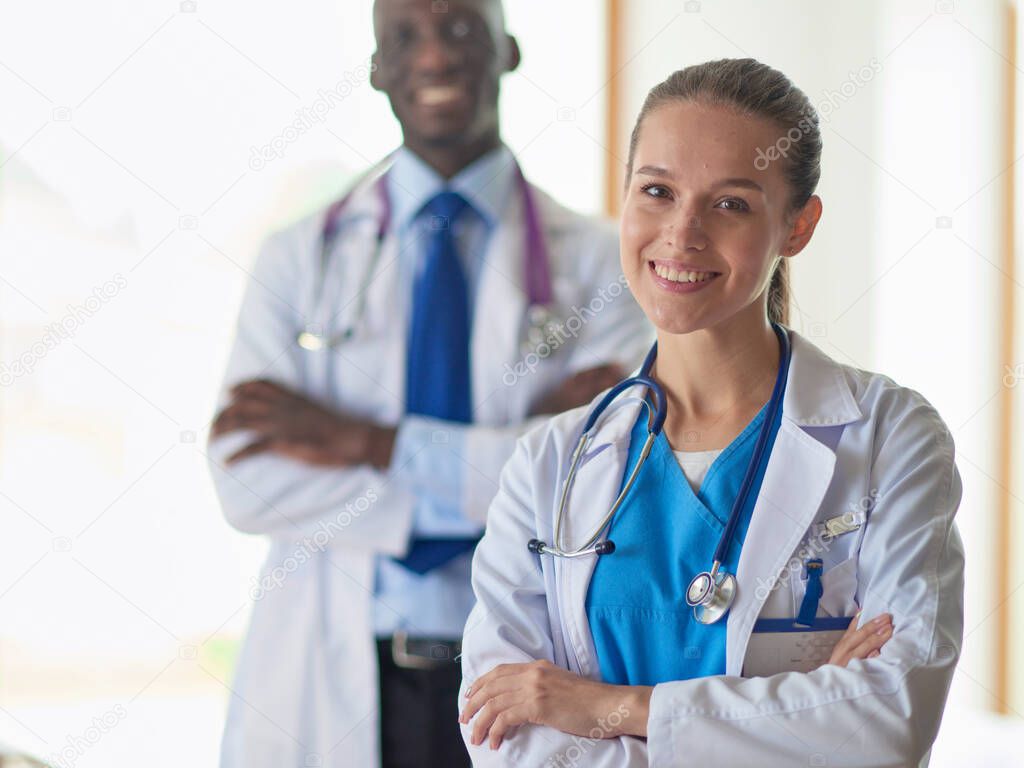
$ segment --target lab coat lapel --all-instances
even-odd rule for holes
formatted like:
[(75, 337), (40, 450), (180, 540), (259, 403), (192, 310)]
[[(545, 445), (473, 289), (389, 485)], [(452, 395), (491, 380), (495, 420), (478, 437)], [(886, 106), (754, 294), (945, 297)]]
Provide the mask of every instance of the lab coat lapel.
[(507, 365), (514, 366), (520, 356), (519, 344), (520, 332), (527, 305), (524, 283), (524, 237), (522, 196), (515, 190), (510, 196), (504, 211), (491, 236), (481, 268), (474, 312), (471, 348), (474, 421), (483, 424), (505, 424), (522, 414), (510, 414), (508, 386), (503, 379)]
[(790, 330), (792, 356), (783, 405), (783, 415), (737, 566), (738, 595), (728, 617), (727, 650), (727, 675), (740, 675), (752, 627), (785, 566), (813, 521), (831, 483), (836, 464), (835, 452), (805, 431), (802, 427), (838, 427), (861, 418), (862, 414), (838, 365), (803, 337)]
[(738, 593), (728, 618), (726, 675), (739, 675), (752, 627), (779, 575), (811, 523), (831, 482), (836, 460), (834, 453), (783, 416), (746, 535), (737, 568)]

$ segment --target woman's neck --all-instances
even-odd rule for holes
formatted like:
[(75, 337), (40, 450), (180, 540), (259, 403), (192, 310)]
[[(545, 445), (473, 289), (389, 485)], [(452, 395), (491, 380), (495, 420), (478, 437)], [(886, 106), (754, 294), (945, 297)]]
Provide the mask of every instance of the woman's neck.
[(778, 339), (763, 314), (750, 312), (747, 318), (742, 313), (713, 327), (679, 335), (658, 332), (658, 354), (653, 373), (666, 392), (668, 411), (665, 431), (671, 445), (678, 450), (707, 450), (727, 446), (770, 397), (778, 370), (780, 353)]

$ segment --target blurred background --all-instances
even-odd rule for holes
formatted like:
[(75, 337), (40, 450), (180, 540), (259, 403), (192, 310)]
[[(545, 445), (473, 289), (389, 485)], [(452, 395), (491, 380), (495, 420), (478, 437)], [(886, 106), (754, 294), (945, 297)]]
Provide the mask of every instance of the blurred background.
[[(264, 541), (232, 531), (222, 519), (205, 466), (204, 443), (248, 271), (263, 236), (337, 196), (354, 176), (400, 143), (386, 100), (367, 84), (372, 35), (369, 0), (246, 1), (52, 0), (4, 5), (0, 45), (0, 741), (76, 766), (213, 766)], [(590, 213), (616, 214), (628, 134), (645, 92), (674, 69), (711, 58), (753, 56), (787, 73), (808, 95), (823, 117), (823, 218), (811, 246), (794, 261), (794, 327), (839, 360), (884, 373), (927, 396), (954, 432), (965, 492), (957, 520), (968, 552), (966, 645), (933, 759), (933, 766), (1017, 765), (1024, 732), (1024, 540), (1021, 519), (1024, 508), (1024, 272), (1020, 244), (1024, 144), (1017, 4), (992, 0), (866, 0), (858, 3), (737, 0), (506, 0), (508, 24), (524, 51), (523, 66), (503, 82), (503, 133), (528, 175), (565, 204)]]

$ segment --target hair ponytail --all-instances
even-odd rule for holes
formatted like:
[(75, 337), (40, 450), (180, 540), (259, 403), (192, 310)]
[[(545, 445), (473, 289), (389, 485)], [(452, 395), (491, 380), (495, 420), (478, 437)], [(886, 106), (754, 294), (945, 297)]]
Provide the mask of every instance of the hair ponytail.
[(789, 321), (790, 288), (789, 265), (787, 258), (780, 258), (772, 275), (768, 290), (767, 307), (767, 314), (770, 322), (788, 325)]

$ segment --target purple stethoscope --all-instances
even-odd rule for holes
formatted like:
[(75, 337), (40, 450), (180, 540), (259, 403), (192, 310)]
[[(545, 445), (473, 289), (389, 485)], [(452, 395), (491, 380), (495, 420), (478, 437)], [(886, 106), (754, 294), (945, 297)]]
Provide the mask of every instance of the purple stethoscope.
[[(330, 334), (316, 326), (308, 326), (296, 336), (296, 342), (302, 349), (313, 352), (336, 347), (352, 338), (365, 313), (367, 294), (381, 257), (383, 245), (391, 226), (392, 206), (388, 192), (387, 175), (393, 159), (389, 156), (372, 168), (339, 200), (331, 205), (326, 212), (320, 240), (319, 278), (316, 283), (315, 310), (322, 304), (327, 272), (327, 262), (338, 233), (341, 217), (356, 191), (371, 179), (379, 201), (380, 211), (377, 221), (374, 252), (364, 273), (357, 296), (357, 305), (352, 319), (345, 328)], [(552, 294), (549, 254), (541, 229), (541, 223), (534, 194), (518, 163), (514, 161), (515, 176), (523, 204), (526, 242), (525, 266), (525, 283), (528, 302), (526, 333), (521, 343), (521, 353), (526, 354), (539, 348), (552, 333), (557, 323), (551, 308)]]

